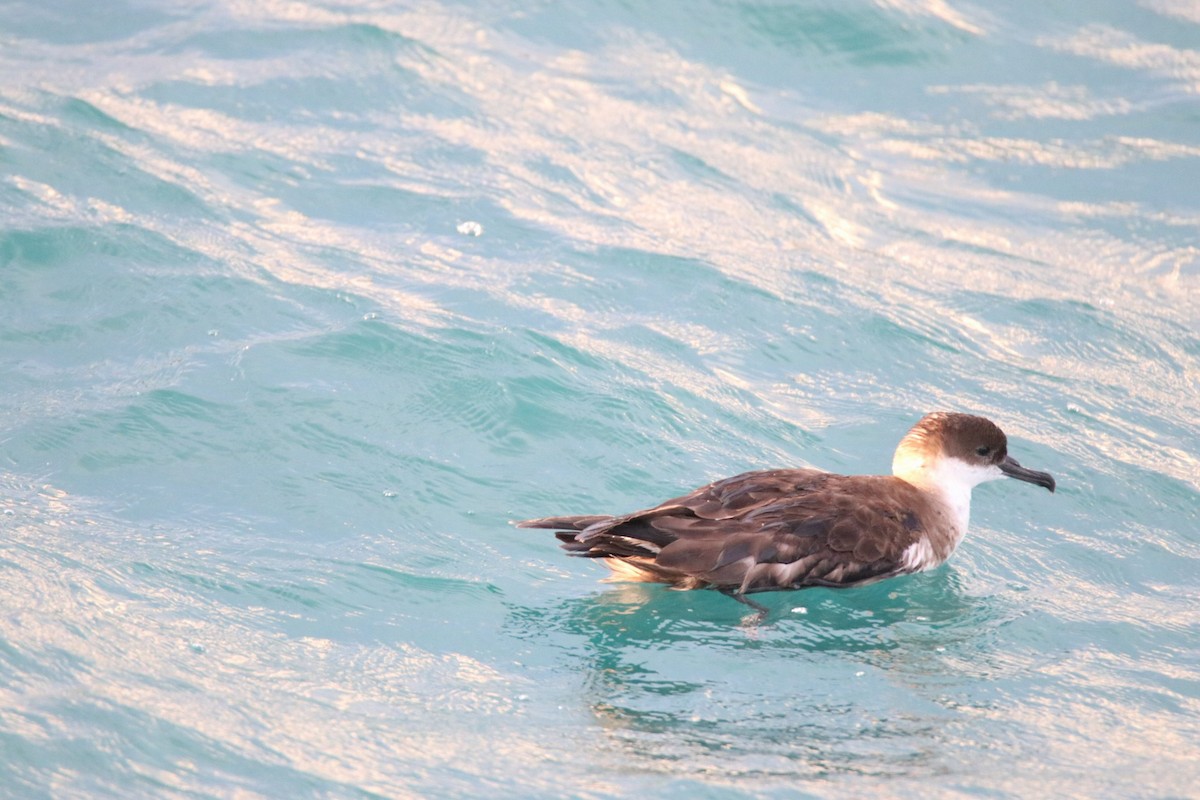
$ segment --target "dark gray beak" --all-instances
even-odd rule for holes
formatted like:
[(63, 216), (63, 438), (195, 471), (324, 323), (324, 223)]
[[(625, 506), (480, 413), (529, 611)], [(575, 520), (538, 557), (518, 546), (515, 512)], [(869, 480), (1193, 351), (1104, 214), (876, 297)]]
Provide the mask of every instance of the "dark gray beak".
[(1049, 473), (1033, 470), (1023, 467), (1014, 459), (1010, 456), (1006, 456), (998, 465), (1000, 469), (1006, 476), (1041, 486), (1053, 493), (1056, 487), (1055, 479)]

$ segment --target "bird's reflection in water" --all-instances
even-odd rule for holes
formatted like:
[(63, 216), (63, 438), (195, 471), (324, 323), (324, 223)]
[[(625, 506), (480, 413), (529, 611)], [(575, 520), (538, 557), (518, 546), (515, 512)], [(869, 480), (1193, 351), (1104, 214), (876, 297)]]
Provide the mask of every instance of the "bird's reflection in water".
[(959, 712), (953, 698), (955, 651), (988, 647), (975, 641), (1016, 612), (1002, 600), (965, 594), (955, 573), (943, 572), (846, 591), (820, 589), (758, 595), (772, 610), (764, 624), (744, 625), (745, 608), (713, 591), (676, 592), (645, 584), (621, 584), (595, 595), (570, 601), (555, 610), (525, 609), (518, 625), (529, 635), (564, 637), (575, 668), (583, 671), (581, 697), (605, 733), (596, 746), (622, 767), (693, 775), (717, 770), (726, 775), (822, 776), (842, 773), (923, 776), (945, 769), (944, 737)]

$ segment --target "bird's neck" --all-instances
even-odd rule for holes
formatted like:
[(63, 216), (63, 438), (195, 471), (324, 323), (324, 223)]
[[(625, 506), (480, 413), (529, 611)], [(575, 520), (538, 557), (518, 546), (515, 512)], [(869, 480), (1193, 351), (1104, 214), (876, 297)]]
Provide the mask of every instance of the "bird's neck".
[(967, 532), (970, 516), (971, 491), (978, 481), (968, 465), (954, 458), (941, 458), (916, 449), (902, 448), (897, 450), (893, 463), (893, 474), (924, 492), (942, 506), (948, 524), (951, 529), (950, 540), (944, 544), (950, 552), (960, 542)]

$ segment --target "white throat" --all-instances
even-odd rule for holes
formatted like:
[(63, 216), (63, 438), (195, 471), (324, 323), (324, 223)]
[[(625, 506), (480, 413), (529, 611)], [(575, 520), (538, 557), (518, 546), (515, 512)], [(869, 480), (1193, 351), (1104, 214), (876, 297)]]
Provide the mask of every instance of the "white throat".
[(893, 474), (923, 490), (939, 496), (950, 511), (955, 528), (956, 545), (967, 532), (970, 515), (971, 490), (980, 483), (1003, 477), (1002, 473), (996, 465), (972, 464), (957, 458), (938, 455), (931, 457), (908, 450), (897, 451), (893, 464)]

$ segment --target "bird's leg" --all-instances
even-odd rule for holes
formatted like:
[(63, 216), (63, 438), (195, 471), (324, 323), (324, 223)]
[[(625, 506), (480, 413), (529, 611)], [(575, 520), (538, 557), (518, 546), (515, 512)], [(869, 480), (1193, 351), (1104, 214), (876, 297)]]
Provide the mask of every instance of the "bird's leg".
[(757, 613), (753, 620), (752, 624), (756, 624), (765, 619), (769, 612), (768, 608), (752, 600), (742, 593), (736, 590), (728, 588), (722, 588), (718, 590), (723, 594), (756, 610)]

